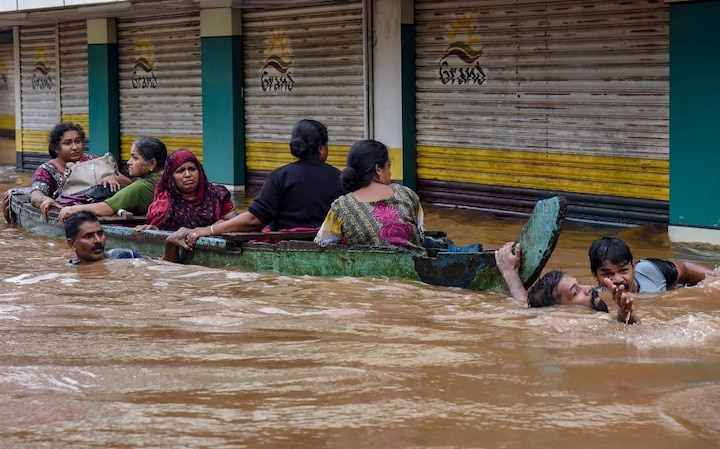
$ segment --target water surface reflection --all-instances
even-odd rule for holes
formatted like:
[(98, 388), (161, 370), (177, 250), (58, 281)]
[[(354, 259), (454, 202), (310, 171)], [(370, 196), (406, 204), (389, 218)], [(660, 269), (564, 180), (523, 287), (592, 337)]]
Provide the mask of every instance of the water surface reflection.
[[(659, 295), (639, 297), (640, 326), (617, 325), (609, 315), (578, 308), (530, 310), (498, 293), (481, 293), (386, 279), (292, 277), (170, 264), (153, 260), (114, 260), (88, 266), (68, 267), (71, 252), (62, 241), (36, 237), (0, 224), (0, 332), (0, 446), (24, 448), (153, 447), (327, 447), (360, 448), (507, 447), (518, 448), (555, 447), (712, 448), (720, 441), (720, 311), (720, 280)], [(638, 255), (669, 257), (681, 255), (714, 264), (720, 262), (720, 249), (671, 246), (662, 227), (610, 228), (568, 222), (548, 268), (565, 268), (588, 283), (587, 246), (599, 234), (621, 235)], [(499, 218), (477, 211), (428, 208), (428, 227), (448, 230), (458, 243), (482, 242), (491, 249), (514, 237), (523, 220)], [(3, 189), (15, 182), (13, 171), (0, 174)]]

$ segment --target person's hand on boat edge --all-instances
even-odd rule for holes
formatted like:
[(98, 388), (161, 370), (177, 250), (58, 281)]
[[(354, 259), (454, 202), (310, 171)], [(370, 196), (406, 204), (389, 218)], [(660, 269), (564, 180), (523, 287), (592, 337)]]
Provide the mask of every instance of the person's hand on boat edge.
[(617, 321), (627, 324), (640, 324), (639, 318), (635, 315), (634, 304), (634, 299), (627, 294), (624, 284), (619, 286), (614, 284), (610, 278), (603, 278), (603, 284), (606, 289), (612, 293), (613, 299), (618, 306)]
[(156, 226), (148, 224), (143, 224), (145, 225), (138, 225), (134, 228), (134, 232), (137, 233), (141, 232), (145, 230), (156, 230), (158, 229)]
[(58, 220), (62, 223), (64, 223), (67, 218), (68, 217), (72, 214), (79, 211), (81, 209), (74, 206), (64, 206), (60, 211), (58, 215)]
[(198, 238), (197, 232), (193, 229), (182, 227), (168, 236), (166, 240), (166, 244), (169, 243), (182, 248), (186, 250), (193, 250), (195, 244)]
[(521, 262), (521, 247), (520, 243), (510, 242), (506, 242), (502, 247), (495, 251), (496, 266), (505, 280), (511, 295), (514, 299), (527, 302), (527, 292), (524, 287), (519, 275), (519, 271)]
[(39, 209), (42, 215), (45, 222), (49, 221), (49, 209), (53, 206), (60, 208), (60, 207), (55, 201), (55, 200), (50, 197), (45, 197), (40, 204)]
[(163, 257), (164, 260), (177, 263), (180, 258), (179, 249), (182, 248), (186, 250), (192, 251), (198, 238), (196, 230), (183, 227), (171, 233), (165, 240), (165, 253)]

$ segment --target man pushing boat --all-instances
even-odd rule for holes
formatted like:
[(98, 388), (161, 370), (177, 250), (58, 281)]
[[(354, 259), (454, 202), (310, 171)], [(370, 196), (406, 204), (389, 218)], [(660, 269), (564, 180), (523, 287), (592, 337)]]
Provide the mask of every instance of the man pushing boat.
[(76, 253), (76, 258), (69, 262), (74, 265), (82, 263), (96, 262), (105, 259), (122, 259), (143, 258), (145, 257), (132, 250), (121, 248), (117, 248), (107, 251), (105, 249), (106, 238), (102, 227), (96, 215), (90, 212), (84, 211), (80, 211), (68, 216), (64, 225), (65, 233), (68, 245)]

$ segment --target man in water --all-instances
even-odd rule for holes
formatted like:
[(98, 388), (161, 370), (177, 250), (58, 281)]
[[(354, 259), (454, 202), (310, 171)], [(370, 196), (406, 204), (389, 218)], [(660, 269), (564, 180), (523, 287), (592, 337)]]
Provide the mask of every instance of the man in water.
[[(521, 249), (520, 244), (515, 245), (513, 242), (509, 242), (495, 252), (496, 265), (503, 276), (513, 298), (527, 303), (529, 307), (541, 307), (555, 305), (582, 305), (598, 311), (609, 312), (606, 303), (600, 299), (597, 290), (588, 285), (582, 285), (578, 283), (577, 279), (557, 270), (550, 271), (540, 278), (529, 290), (525, 289), (519, 275)], [(616, 285), (608, 278), (602, 279), (603, 284), (611, 293), (618, 307), (617, 320), (629, 324), (641, 323), (634, 312), (634, 303), (633, 298), (629, 297), (625, 285)]]
[(635, 263), (629, 247), (622, 239), (611, 237), (601, 237), (594, 241), (589, 250), (590, 268), (599, 285), (603, 285), (602, 279), (608, 278), (616, 286), (623, 286), (627, 292), (633, 293), (654, 292), (660, 292), (668, 290), (680, 285), (695, 285), (714, 273), (709, 269), (696, 263), (684, 261), (655, 259), (641, 259)]
[(72, 265), (83, 263), (94, 262), (106, 259), (120, 259), (141, 258), (145, 257), (129, 249), (117, 248), (105, 252), (105, 246), (106, 238), (101, 225), (96, 215), (90, 212), (84, 211), (80, 211), (67, 217), (64, 227), (68, 245), (76, 253), (76, 258), (70, 261)]

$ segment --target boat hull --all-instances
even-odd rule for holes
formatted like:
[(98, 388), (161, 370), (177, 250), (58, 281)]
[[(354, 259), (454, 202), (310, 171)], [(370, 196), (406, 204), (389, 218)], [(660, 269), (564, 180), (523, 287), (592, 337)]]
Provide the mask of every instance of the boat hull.
[[(430, 255), (418, 255), (400, 248), (388, 247), (351, 247), (344, 245), (332, 245), (321, 247), (309, 241), (289, 240), (276, 243), (263, 243), (239, 241), (238, 232), (221, 237), (205, 237), (198, 239), (194, 251), (181, 251), (181, 262), (212, 267), (232, 267), (247, 271), (260, 272), (271, 271), (287, 275), (372, 277), (397, 278), (420, 281), (434, 285), (464, 288), (475, 290), (506, 290), (505, 282), (495, 265), (494, 250), (468, 253), (442, 252)], [(524, 284), (528, 287), (536, 280), (555, 247), (564, 220), (566, 205), (564, 198), (556, 197), (539, 202), (517, 240), (522, 244), (523, 252), (520, 274)], [(149, 256), (160, 257), (164, 252), (164, 244), (169, 232), (152, 230), (136, 233), (133, 226), (120, 224), (116, 218), (113, 223), (103, 222), (103, 228), (107, 239), (106, 246), (110, 248), (127, 248)], [(26, 193), (18, 193), (11, 196), (11, 219), (19, 227), (42, 236), (64, 238), (64, 229), (54, 214), (45, 223), (38, 209), (29, 204)]]

